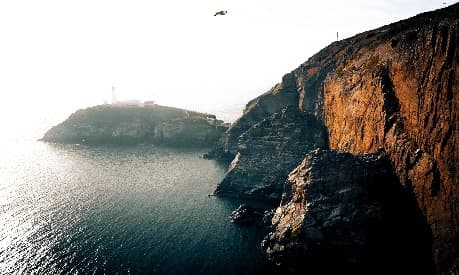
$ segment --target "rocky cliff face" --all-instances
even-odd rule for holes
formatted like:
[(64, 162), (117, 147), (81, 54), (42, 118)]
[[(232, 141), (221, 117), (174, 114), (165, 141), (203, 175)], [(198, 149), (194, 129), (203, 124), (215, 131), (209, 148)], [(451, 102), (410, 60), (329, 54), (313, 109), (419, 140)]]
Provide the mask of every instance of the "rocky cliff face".
[(325, 147), (326, 133), (322, 125), (312, 116), (301, 112), (296, 108), (291, 106), (285, 108), (256, 124), (239, 136), (237, 143), (237, 155), (231, 164), (224, 179), (218, 186), (215, 193), (221, 195), (255, 198), (265, 200), (276, 200), (281, 196), (283, 189), (283, 181), (290, 171), (303, 159), (305, 154), (312, 149)]
[(215, 116), (175, 108), (156, 105), (143, 107), (117, 106), (103, 105), (80, 110), (73, 114), (65, 121), (49, 130), (44, 136), (42, 140), (51, 142), (64, 143), (99, 144), (110, 143), (123, 144), (150, 143), (174, 146), (187, 146), (208, 147), (213, 146), (227, 128), (222, 121), (215, 120)]
[(307, 270), (311, 272), (342, 274), (423, 274), (432, 272), (431, 245), (431, 232), (412, 196), (400, 185), (389, 161), (383, 153), (355, 155), (333, 151), (315, 150), (308, 154), (301, 164), (289, 174), (280, 206), (276, 211), (272, 221), (275, 229), (265, 239), (262, 244), (269, 258), (295, 271)]
[[(276, 116), (284, 107), (295, 108), (302, 117), (314, 120), (313, 133), (328, 133), (309, 136), (294, 136), (295, 131), (308, 131), (309, 126), (294, 119), (283, 121), (281, 117), (273, 127), (263, 127), (266, 136), (275, 136), (278, 131), (287, 141), (289, 136), (303, 139), (285, 150), (290, 153), (305, 154), (316, 146), (358, 155), (383, 151), (390, 162), (399, 185), (413, 197), (432, 233), (432, 254), (437, 272), (459, 267), (459, 176), (458, 120), (457, 109), (459, 98), (459, 49), (459, 3), (444, 9), (419, 15), (413, 18), (382, 27), (330, 45), (283, 78), (283, 82), (248, 104), (243, 115), (226, 133), (217, 152), (238, 156), (227, 176), (216, 190), (225, 189), (227, 193), (259, 196), (252, 188), (262, 186), (266, 190), (279, 190), (288, 170), (299, 163), (297, 156), (285, 160), (281, 152), (286, 149), (267, 138), (266, 142), (251, 133), (264, 121)], [(261, 164), (266, 161), (266, 154), (257, 150), (244, 151), (248, 144), (256, 144), (258, 148), (272, 152), (267, 165)], [(280, 197), (279, 192), (267, 192), (270, 197)], [(284, 228), (276, 226), (274, 232), (280, 233)], [(277, 125), (288, 125), (282, 132)], [(302, 196), (300, 187), (298, 195), (285, 195), (289, 197)], [(249, 175), (257, 175), (254, 180)], [(302, 205), (304, 212), (307, 207)]]

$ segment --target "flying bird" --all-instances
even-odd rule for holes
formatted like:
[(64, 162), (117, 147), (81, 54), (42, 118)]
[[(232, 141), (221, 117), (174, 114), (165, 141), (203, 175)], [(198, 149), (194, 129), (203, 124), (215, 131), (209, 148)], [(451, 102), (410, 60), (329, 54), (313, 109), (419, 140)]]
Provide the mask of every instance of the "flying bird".
[(214, 16), (221, 15), (226, 15), (227, 13), (227, 11), (219, 11), (215, 13)]

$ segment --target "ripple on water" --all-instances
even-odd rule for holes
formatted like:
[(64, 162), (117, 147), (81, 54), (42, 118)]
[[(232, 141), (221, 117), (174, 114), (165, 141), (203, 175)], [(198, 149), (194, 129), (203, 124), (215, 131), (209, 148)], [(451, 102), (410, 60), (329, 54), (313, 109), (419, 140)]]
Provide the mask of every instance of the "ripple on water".
[(24, 142), (2, 145), (4, 154), (0, 158), (0, 225), (0, 270), (5, 273), (38, 273), (147, 272), (170, 273), (192, 272), (211, 273), (256, 271), (264, 264), (259, 247), (261, 235), (256, 229), (236, 226), (228, 222), (228, 215), (240, 202), (207, 197), (224, 174), (225, 168), (214, 162), (200, 158), (204, 150), (181, 150), (148, 146), (133, 146), (127, 147), (105, 146), (89, 148), (84, 146), (52, 145), (39, 142)]

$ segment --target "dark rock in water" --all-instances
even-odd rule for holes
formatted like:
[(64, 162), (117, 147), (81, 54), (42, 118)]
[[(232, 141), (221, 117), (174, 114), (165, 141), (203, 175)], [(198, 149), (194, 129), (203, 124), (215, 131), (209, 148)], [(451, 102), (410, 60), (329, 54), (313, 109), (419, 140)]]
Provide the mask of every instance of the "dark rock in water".
[(134, 106), (102, 105), (80, 110), (73, 114), (65, 121), (46, 132), (42, 140), (52, 142), (78, 144), (132, 144), (149, 143), (163, 145), (185, 147), (212, 147), (225, 131), (227, 127), (223, 121), (216, 120), (215, 116), (176, 108), (154, 105), (142, 107)]
[(263, 210), (258, 208), (253, 207), (245, 204), (241, 204), (240, 206), (231, 213), (230, 218), (232, 223), (247, 225), (261, 225), (263, 220), (264, 214)]
[(263, 241), (262, 246), (271, 260), (279, 264), (298, 271), (344, 272), (375, 273), (421, 274), (433, 272), (431, 254), (431, 233), (416, 203), (413, 195), (405, 192), (394, 173), (389, 161), (383, 155), (369, 154), (354, 156), (348, 153), (316, 150), (307, 155), (304, 161), (289, 175), (280, 207), (278, 207), (272, 220), (274, 230)]
[(227, 163), (228, 164), (233, 160), (235, 156), (229, 152), (228, 151), (224, 152), (218, 152), (214, 150), (204, 154), (203, 157), (203, 158), (208, 159), (213, 159), (218, 161)]

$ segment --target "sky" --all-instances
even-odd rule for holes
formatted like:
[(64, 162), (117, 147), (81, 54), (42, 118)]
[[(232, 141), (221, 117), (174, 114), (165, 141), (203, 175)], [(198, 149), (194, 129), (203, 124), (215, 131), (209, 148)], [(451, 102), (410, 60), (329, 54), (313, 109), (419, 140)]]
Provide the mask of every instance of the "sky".
[[(154, 100), (161, 104), (214, 113), (226, 120), (234, 120), (235, 116), (226, 111), (240, 108), (249, 100), (263, 93), (281, 80), (282, 76), (297, 67), (315, 53), (335, 40), (337, 31), (341, 39), (424, 12), (444, 7), (458, 1), (417, 0), (357, 1), (255, 0), (170, 0), (166, 1), (126, 0), (16, 0), (12, 1), (0, 0), (0, 91), (2, 106), (0, 110), (0, 124), (13, 126), (34, 124), (36, 120), (59, 122), (77, 109), (111, 101), (111, 87), (116, 86), (118, 99)], [(218, 10), (228, 10), (226, 16), (212, 16)]]

